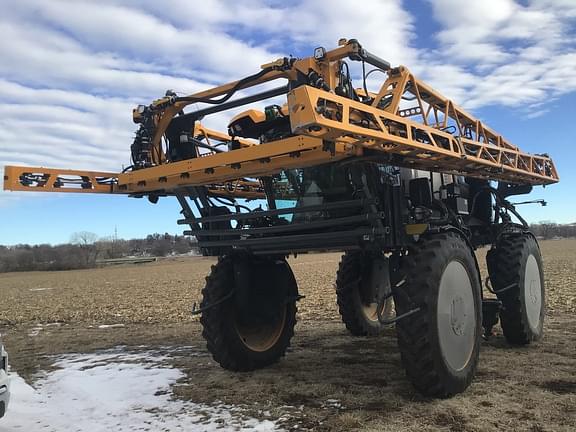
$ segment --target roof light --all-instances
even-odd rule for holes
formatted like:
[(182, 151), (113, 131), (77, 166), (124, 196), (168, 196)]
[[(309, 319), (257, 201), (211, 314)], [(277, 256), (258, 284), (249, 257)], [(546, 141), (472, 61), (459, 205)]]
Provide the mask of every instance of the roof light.
[(323, 47), (316, 47), (314, 51), (314, 58), (319, 61), (320, 60), (322, 60), (326, 55), (326, 49)]

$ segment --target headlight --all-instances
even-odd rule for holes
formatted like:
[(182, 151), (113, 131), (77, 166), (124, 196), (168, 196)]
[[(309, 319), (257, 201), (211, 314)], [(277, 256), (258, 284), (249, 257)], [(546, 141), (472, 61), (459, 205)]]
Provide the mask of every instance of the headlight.
[(322, 60), (325, 56), (326, 55), (326, 51), (324, 47), (318, 47), (314, 49), (314, 58), (319, 61), (320, 60)]

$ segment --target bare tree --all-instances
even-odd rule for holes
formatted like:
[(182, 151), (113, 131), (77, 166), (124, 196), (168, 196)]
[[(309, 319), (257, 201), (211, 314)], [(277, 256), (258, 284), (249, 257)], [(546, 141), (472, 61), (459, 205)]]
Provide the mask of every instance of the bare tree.
[(548, 239), (553, 238), (556, 234), (557, 228), (557, 224), (553, 222), (549, 221), (542, 221), (539, 223), (541, 231), (541, 234), (544, 239)]
[(85, 231), (79, 231), (81, 232), (76, 232), (71, 235), (70, 244), (76, 244), (80, 246), (86, 246), (93, 245), (98, 239), (97, 235), (91, 232)]
[(79, 246), (82, 258), (86, 267), (91, 267), (94, 263), (96, 259), (98, 252), (97, 248), (95, 244), (98, 238), (96, 234), (86, 231), (80, 231), (72, 234), (71, 238), (70, 243)]

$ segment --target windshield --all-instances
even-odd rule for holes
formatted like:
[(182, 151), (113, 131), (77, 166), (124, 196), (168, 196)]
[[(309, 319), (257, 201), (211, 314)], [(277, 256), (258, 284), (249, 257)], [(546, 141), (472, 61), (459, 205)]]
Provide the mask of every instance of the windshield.
[[(340, 166), (334, 165), (324, 165), (310, 168), (285, 170), (273, 177), (274, 199), (277, 209), (287, 208), (315, 206), (353, 199), (353, 189), (349, 180), (348, 170)], [(325, 217), (326, 211), (316, 210), (311, 212), (282, 215), (281, 217), (290, 222), (303, 221), (310, 221)]]

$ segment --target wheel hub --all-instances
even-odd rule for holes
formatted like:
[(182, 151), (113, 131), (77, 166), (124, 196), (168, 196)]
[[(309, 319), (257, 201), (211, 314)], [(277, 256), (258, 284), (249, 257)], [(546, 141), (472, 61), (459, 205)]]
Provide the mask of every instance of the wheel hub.
[(239, 336), (244, 344), (250, 349), (257, 352), (262, 352), (266, 351), (276, 344), (282, 333), (286, 317), (286, 309), (285, 307), (279, 310), (279, 316), (265, 323), (240, 323), (236, 321), (235, 326)]
[(393, 314), (393, 302), (391, 298), (389, 298), (379, 305), (377, 302), (375, 302), (368, 304), (362, 304), (362, 312), (367, 320), (371, 321), (375, 323), (379, 323), (379, 319), (378, 316), (379, 314), (386, 319), (392, 318)]
[(537, 304), (538, 300), (537, 291), (539, 291), (539, 287), (537, 283), (537, 281), (533, 280), (530, 281), (530, 286), (529, 297), (532, 303), (533, 304)]
[(438, 334), (442, 355), (449, 367), (456, 371), (464, 369), (469, 362), (474, 350), (477, 328), (474, 296), (471, 278), (464, 265), (458, 261), (452, 261), (446, 267), (441, 277), (438, 295), (437, 318)]
[(378, 320), (378, 304), (375, 302), (371, 303), (362, 305), (362, 310), (366, 318), (370, 321), (374, 321), (374, 322)]
[(459, 336), (463, 335), (466, 316), (464, 301), (461, 296), (456, 296), (452, 301), (450, 318), (450, 322), (453, 332)]
[(524, 279), (525, 301), (526, 314), (528, 323), (533, 331), (537, 331), (541, 321), (542, 301), (542, 290), (539, 265), (535, 257), (531, 253), (526, 262)]

